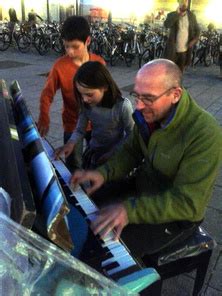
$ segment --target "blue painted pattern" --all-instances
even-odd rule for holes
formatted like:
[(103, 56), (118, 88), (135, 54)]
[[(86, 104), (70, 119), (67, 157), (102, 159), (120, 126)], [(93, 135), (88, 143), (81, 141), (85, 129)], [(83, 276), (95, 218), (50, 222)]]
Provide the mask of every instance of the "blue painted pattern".
[(32, 117), (22, 96), (22, 94), (19, 89), (17, 92), (12, 95), (15, 106), (16, 113), (17, 119), (17, 124), (25, 153), (29, 154), (29, 161), (28, 165), (30, 169), (34, 184), (36, 196), (39, 200), (40, 206), (45, 219), (46, 223), (48, 234), (57, 217), (61, 219), (60, 215), (61, 213), (63, 217), (68, 211), (68, 207), (66, 199), (57, 179), (54, 169), (43, 147), (39, 133)]

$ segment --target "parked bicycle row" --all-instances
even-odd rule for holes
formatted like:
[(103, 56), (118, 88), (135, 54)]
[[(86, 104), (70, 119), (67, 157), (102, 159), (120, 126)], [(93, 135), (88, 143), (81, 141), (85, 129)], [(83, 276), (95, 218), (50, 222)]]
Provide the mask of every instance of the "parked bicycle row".
[(192, 65), (195, 66), (198, 64), (203, 64), (203, 65), (208, 67), (214, 63), (215, 64), (219, 65), (220, 38), (220, 34), (215, 30), (211, 31), (203, 31), (200, 36), (198, 43), (194, 46), (192, 54)]
[[(91, 25), (91, 39), (90, 50), (95, 53), (101, 55), (112, 67), (122, 62), (129, 66), (135, 63), (139, 67), (151, 60), (163, 57), (167, 36), (167, 32), (161, 28), (155, 30), (146, 25), (141, 25), (137, 27), (130, 24), (121, 25), (111, 24), (99, 24), (95, 23)], [(15, 24), (12, 28), (10, 23), (0, 23), (0, 51), (5, 51), (11, 46), (16, 46), (22, 53), (26, 53), (33, 47), (37, 50), (40, 55), (46, 55), (51, 49), (58, 53), (63, 54), (64, 50), (60, 32), (61, 25), (55, 22), (51, 23), (44, 22), (31, 26), (27, 23)], [(218, 64), (219, 60), (219, 44), (220, 34), (215, 30), (208, 30), (201, 33), (198, 43), (194, 46), (192, 54), (192, 65), (202, 64), (209, 67), (212, 63)]]
[(147, 55), (149, 55), (148, 60), (161, 57), (163, 53), (166, 36), (161, 28), (155, 31), (148, 26), (141, 26), (138, 28), (134, 26), (127, 24), (126, 26), (114, 25), (110, 27), (106, 26), (102, 28), (100, 27), (93, 27), (91, 34), (92, 39), (91, 44), (91, 50), (96, 53), (102, 56), (109, 63), (114, 66), (122, 61), (128, 66), (130, 66), (135, 63), (140, 66), (144, 63), (144, 59), (147, 59)]
[(33, 46), (37, 50), (40, 55), (43, 55), (47, 53), (52, 49), (58, 53), (63, 53), (63, 45), (60, 33), (60, 25), (57, 23), (50, 23), (42, 22), (39, 26), (38, 24), (32, 25), (26, 22), (20, 24), (16, 23), (12, 26), (10, 22), (4, 22), (0, 24), (0, 51), (5, 51), (11, 46), (16, 46), (20, 52), (25, 53), (29, 51)]
[[(113, 66), (117, 64), (120, 60), (124, 61), (127, 66), (131, 66), (133, 63), (137, 63), (139, 67), (153, 59), (163, 57), (167, 38), (167, 32), (163, 29), (153, 30), (149, 27), (143, 27), (139, 30), (135, 27), (130, 25), (124, 29), (116, 26), (111, 29), (107, 27), (101, 29), (98, 27), (92, 29), (92, 37), (91, 50), (98, 54), (102, 55), (106, 61), (110, 63)], [(201, 33), (198, 43), (193, 47), (192, 54), (192, 66), (196, 66), (198, 64), (202, 64), (205, 66), (209, 66), (214, 63), (219, 64), (219, 44), (220, 34), (215, 30), (208, 30)]]

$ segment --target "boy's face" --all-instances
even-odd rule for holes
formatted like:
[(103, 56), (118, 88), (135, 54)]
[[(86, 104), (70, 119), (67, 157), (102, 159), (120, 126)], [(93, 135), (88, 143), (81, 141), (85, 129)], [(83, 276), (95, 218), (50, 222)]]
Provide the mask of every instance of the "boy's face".
[(85, 43), (81, 41), (76, 39), (77, 40), (66, 41), (68, 40), (63, 40), (63, 43), (67, 54), (70, 58), (75, 59), (82, 58), (84, 55), (88, 50), (88, 46), (90, 42), (90, 37), (88, 37)]

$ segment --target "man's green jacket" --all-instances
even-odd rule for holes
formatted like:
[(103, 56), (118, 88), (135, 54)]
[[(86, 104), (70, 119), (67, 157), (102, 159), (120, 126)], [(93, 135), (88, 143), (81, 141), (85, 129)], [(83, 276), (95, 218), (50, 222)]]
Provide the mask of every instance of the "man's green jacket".
[(138, 196), (135, 198), (130, 198), (124, 202), (128, 215), (129, 223), (163, 223), (175, 221), (199, 221), (203, 219), (207, 205), (212, 194), (213, 187), (219, 168), (222, 158), (222, 133), (221, 128), (213, 117), (208, 113), (199, 107), (189, 95), (186, 90), (183, 90), (183, 94), (177, 106), (175, 115), (171, 121), (166, 127), (155, 130), (146, 144), (140, 135), (138, 128), (135, 124), (133, 132), (115, 155), (105, 164), (97, 169), (104, 177), (106, 181), (117, 180), (125, 177), (129, 172), (138, 167), (136, 180)]

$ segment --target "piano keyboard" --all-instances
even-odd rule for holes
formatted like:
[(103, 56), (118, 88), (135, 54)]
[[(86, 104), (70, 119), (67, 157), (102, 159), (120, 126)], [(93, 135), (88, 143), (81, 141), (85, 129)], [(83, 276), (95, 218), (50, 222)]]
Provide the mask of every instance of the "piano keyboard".
[[(101, 246), (106, 254), (105, 259), (101, 263), (101, 267), (105, 274), (112, 278), (116, 280), (121, 277), (142, 269), (140, 265), (133, 259), (129, 252), (127, 248), (123, 243), (124, 242), (114, 240), (114, 233), (110, 232), (106, 237), (102, 239), (100, 237)], [(53, 165), (60, 175), (70, 190), (71, 197), (75, 198), (77, 202), (76, 206), (81, 208), (85, 215), (85, 219), (89, 221), (95, 220), (98, 210), (97, 206), (92, 202), (80, 186), (74, 191), (68, 186), (71, 174), (64, 164), (61, 160), (55, 160), (53, 156), (54, 150), (46, 140), (43, 140), (43, 144)], [(61, 178), (58, 176), (59, 180)], [(66, 199), (70, 199), (70, 197)]]

